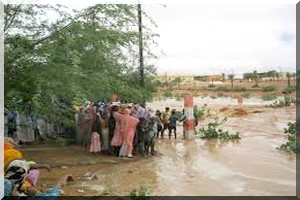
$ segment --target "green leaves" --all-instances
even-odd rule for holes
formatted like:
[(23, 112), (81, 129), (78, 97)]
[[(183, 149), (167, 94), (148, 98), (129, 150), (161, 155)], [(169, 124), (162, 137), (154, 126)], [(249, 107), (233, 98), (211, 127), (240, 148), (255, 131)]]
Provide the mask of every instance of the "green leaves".
[(227, 121), (227, 118), (225, 118), (220, 121), (217, 119), (216, 118), (214, 122), (210, 122), (208, 125), (208, 128), (206, 129), (203, 127), (201, 128), (197, 134), (197, 136), (201, 138), (202, 139), (215, 139), (230, 140), (241, 139), (239, 135), (241, 133), (236, 132), (235, 134), (231, 134), (227, 131), (224, 131), (218, 127), (223, 124)]
[[(10, 4), (5, 6), (5, 105), (11, 108), (16, 108), (27, 113), (33, 110), (44, 116), (49, 120), (70, 123), (73, 119), (74, 110), (72, 105), (82, 103), (84, 99), (96, 100), (107, 99), (114, 93), (124, 100), (139, 101), (150, 99), (156, 88), (153, 77), (156, 72), (155, 66), (145, 66), (145, 85), (142, 89), (137, 83), (138, 73), (138, 66), (136, 62), (138, 53), (138, 43), (137, 10), (136, 5), (99, 4), (80, 11), (71, 12), (66, 8), (59, 5), (16, 5)], [(144, 35), (144, 44), (152, 43), (156, 36), (145, 26)], [(45, 14), (50, 14), (58, 17), (54, 20), (48, 21)], [(150, 52), (146, 55), (152, 55), (150, 49), (146, 46), (145, 52)]]
[(296, 153), (298, 152), (296, 144), (296, 130), (299, 129), (299, 121), (295, 121), (297, 122), (289, 122), (288, 124), (288, 128), (286, 128), (284, 129), (284, 133), (288, 135), (288, 141), (284, 144), (281, 145), (280, 149), (282, 149), (288, 152), (292, 153)]

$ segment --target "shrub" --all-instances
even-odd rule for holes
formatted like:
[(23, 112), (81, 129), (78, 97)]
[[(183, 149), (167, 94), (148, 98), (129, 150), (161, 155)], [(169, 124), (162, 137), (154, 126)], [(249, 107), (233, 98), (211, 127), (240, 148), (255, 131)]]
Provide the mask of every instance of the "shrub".
[(219, 88), (218, 86), (216, 90), (221, 91), (230, 91), (230, 88), (229, 88), (225, 86), (219, 86)]
[(218, 92), (217, 95), (219, 97), (223, 97), (224, 95), (224, 93), (220, 92)]
[(262, 91), (265, 92), (270, 92), (278, 90), (277, 89), (277, 87), (273, 85), (269, 85), (269, 86), (262, 87)]
[(138, 188), (139, 189), (134, 189), (130, 192), (130, 196), (134, 199), (148, 199), (150, 198), (145, 196), (151, 196), (152, 194), (152, 193), (148, 187), (147, 186), (143, 186), (143, 185)]
[(226, 140), (237, 139), (241, 139), (239, 135), (241, 133), (236, 132), (235, 134), (229, 134), (229, 132), (228, 131), (224, 131), (218, 127), (223, 124), (227, 121), (227, 118), (224, 118), (224, 119), (220, 121), (217, 119), (216, 118), (214, 122), (210, 122), (208, 125), (208, 128), (206, 129), (203, 127), (196, 133), (199, 138), (204, 139), (221, 139)]
[(283, 100), (278, 100), (274, 102), (269, 106), (273, 108), (283, 107), (290, 106), (296, 103), (296, 100), (287, 96), (285, 96)]
[(241, 95), (243, 96), (242, 97), (246, 98), (250, 98), (250, 93), (245, 93)]
[(247, 91), (248, 90), (244, 87), (238, 86), (236, 86), (232, 88), (232, 91), (237, 92)]
[(177, 94), (174, 96), (177, 101), (181, 101), (183, 98), (181, 95)]
[(285, 128), (284, 131), (285, 134), (288, 134), (288, 141), (280, 146), (280, 149), (282, 149), (288, 152), (293, 153), (297, 153), (296, 140), (296, 127), (298, 130), (299, 125), (299, 121), (296, 122), (298, 123), (294, 122), (295, 123), (289, 122), (288, 124), (288, 128)]
[(277, 96), (269, 94), (265, 94), (267, 95), (264, 95), (261, 97), (263, 101), (270, 101), (278, 98), (277, 97)]
[(216, 86), (212, 84), (210, 84), (209, 83), (208, 88), (215, 88)]
[(164, 92), (163, 95), (165, 97), (170, 98), (168, 97), (173, 97), (173, 95), (171, 91), (169, 90), (168, 90)]
[(295, 92), (296, 90), (296, 85), (292, 85), (288, 87), (285, 89), (285, 92), (289, 94)]
[(253, 85), (252, 88), (259, 88), (259, 85), (257, 83)]

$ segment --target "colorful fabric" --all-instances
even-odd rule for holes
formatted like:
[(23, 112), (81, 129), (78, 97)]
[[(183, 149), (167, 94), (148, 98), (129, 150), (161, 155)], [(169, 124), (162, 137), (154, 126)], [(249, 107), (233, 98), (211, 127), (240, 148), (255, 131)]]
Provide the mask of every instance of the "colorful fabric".
[(123, 139), (120, 133), (120, 121), (123, 114), (122, 114), (118, 112), (114, 112), (113, 115), (113, 116), (115, 119), (115, 128), (113, 137), (111, 142), (111, 146), (113, 146), (117, 147), (122, 145), (123, 141)]
[(4, 196), (11, 196), (12, 195), (13, 185), (9, 180), (5, 178), (4, 181)]
[(8, 150), (9, 149), (14, 149), (14, 145), (7, 141), (4, 141), (4, 151)]
[(100, 136), (97, 132), (93, 132), (91, 137), (90, 152), (100, 152), (101, 150)]
[(8, 149), (4, 151), (4, 169), (6, 170), (8, 165), (10, 165), (8, 164), (14, 160), (18, 159), (22, 159), (23, 157), (22, 153), (19, 151), (15, 149)]
[(45, 192), (43, 193), (39, 193), (34, 196), (38, 196), (43, 197), (42, 199), (48, 200), (52, 200), (57, 199), (57, 196), (61, 196), (61, 189), (57, 186), (54, 187), (49, 189)]
[(24, 160), (14, 160), (8, 165), (7, 170), (5, 174), (5, 178), (6, 178), (13, 183), (11, 184), (17, 185), (21, 184), (24, 179), (28, 173), (29, 167), (26, 161)]
[(25, 176), (25, 180), (29, 182), (32, 186), (36, 186), (40, 172), (38, 169), (33, 169), (29, 170), (29, 171), (26, 177)]
[(129, 109), (125, 109), (123, 117), (121, 119), (121, 130), (120, 132), (122, 137), (124, 141), (123, 148), (124, 148), (124, 152), (122, 152), (123, 155), (132, 156), (133, 145), (133, 141), (135, 133), (136, 128), (138, 123), (139, 123), (139, 120), (131, 116), (130, 115), (130, 111)]

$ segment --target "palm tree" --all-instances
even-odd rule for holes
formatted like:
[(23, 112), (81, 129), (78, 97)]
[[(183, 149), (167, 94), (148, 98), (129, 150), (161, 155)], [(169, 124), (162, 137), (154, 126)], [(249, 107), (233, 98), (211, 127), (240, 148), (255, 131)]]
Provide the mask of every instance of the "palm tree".
[(231, 88), (233, 88), (233, 86), (234, 74), (229, 74), (228, 77), (231, 81)]

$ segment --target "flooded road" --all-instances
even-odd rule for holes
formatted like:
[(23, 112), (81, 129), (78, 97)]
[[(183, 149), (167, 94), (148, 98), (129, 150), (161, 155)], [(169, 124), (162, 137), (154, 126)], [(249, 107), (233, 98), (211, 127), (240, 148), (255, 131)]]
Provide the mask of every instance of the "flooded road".
[[(244, 196), (285, 196), (296, 196), (296, 156), (276, 149), (287, 140), (283, 131), (287, 123), (296, 119), (296, 107), (291, 107), (276, 109), (261, 107), (251, 109), (260, 109), (260, 113), (254, 113), (240, 117), (232, 117), (221, 127), (225, 130), (240, 132), (241, 140), (234, 142), (223, 142), (215, 140), (206, 140), (198, 139), (187, 141), (182, 139), (182, 125), (179, 123), (178, 130), (179, 136), (177, 140), (161, 139), (157, 141), (156, 150), (162, 154), (160, 155), (117, 164), (112, 163), (84, 166), (76, 166), (65, 169), (57, 168), (52, 171), (57, 175), (71, 173), (79, 177), (84, 177), (86, 173), (95, 173), (100, 180), (96, 181), (79, 180), (77, 184), (70, 185), (65, 187), (65, 195), (129, 195), (133, 188), (137, 188), (141, 185), (145, 185), (152, 191), (153, 195), (171, 196), (175, 195), (198, 196)], [(53, 174), (43, 173), (41, 182), (48, 181)], [(155, 109), (165, 106), (156, 102), (156, 105), (148, 105)], [(219, 109), (218, 105), (209, 105), (213, 108)], [(77, 192), (80, 187), (85, 193)], [(174, 103), (171, 108), (181, 105)], [(206, 120), (199, 125), (207, 124)], [(121, 160), (123, 158), (113, 158)]]

